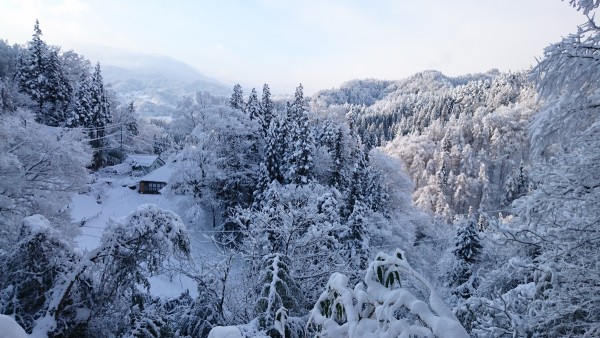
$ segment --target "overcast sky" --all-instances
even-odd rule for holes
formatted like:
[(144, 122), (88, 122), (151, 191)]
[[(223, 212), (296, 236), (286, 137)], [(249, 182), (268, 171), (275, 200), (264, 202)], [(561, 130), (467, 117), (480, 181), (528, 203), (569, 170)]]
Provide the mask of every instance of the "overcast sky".
[(46, 42), (75, 50), (83, 43), (92, 43), (136, 52), (167, 55), (190, 64), (206, 75), (230, 84), (239, 82), (245, 87), (261, 87), (266, 81), (275, 93), (290, 92), (302, 81), (307, 93), (338, 86), (345, 81), (358, 78), (401, 79), (423, 70), (436, 69), (448, 75), (482, 72), (495, 68), (505, 71), (526, 69), (535, 63), (535, 58), (542, 56), (543, 48), (575, 30), (585, 19), (582, 14), (569, 7), (568, 1), (552, 0), (259, 0), (175, 0), (171, 1), (147, 0), (0, 0), (0, 37), (12, 43), (24, 43), (31, 38), (35, 18), (39, 19)]

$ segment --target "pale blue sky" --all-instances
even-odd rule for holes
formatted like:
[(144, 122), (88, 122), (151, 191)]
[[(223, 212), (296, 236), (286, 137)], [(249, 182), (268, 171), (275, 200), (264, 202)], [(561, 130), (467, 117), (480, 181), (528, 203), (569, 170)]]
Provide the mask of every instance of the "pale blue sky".
[(291, 92), (298, 83), (302, 82), (307, 93), (338, 86), (348, 80), (358, 78), (401, 79), (422, 70), (435, 69), (451, 75), (481, 72), (494, 68), (504, 71), (525, 69), (534, 64), (547, 45), (574, 31), (585, 18), (565, 2), (554, 0), (299, 0), (175, 0), (169, 1), (135, 0), (0, 0), (0, 37), (12, 43), (24, 43), (30, 39), (35, 19), (39, 18), (46, 42), (70, 49), (87, 42), (136, 52), (167, 55), (190, 64), (206, 75), (230, 84), (240, 82), (245, 88), (261, 86), (268, 82), (274, 92)]

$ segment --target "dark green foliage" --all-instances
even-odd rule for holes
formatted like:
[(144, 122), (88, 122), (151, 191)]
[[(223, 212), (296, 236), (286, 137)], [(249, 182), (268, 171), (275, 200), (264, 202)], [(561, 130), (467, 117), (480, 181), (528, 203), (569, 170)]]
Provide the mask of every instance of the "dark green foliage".
[(454, 253), (457, 258), (465, 262), (470, 263), (476, 262), (481, 251), (482, 247), (477, 229), (477, 223), (473, 215), (471, 215), (465, 219), (461, 217), (457, 218), (454, 223), (457, 228), (457, 232)]
[(263, 257), (263, 271), (261, 276), (262, 286), (256, 309), (259, 321), (259, 327), (267, 333), (271, 338), (296, 337), (303, 336), (303, 331), (298, 332), (297, 329), (289, 324), (295, 322), (290, 318), (301, 314), (302, 296), (302, 292), (299, 287), (290, 274), (289, 267), (291, 263), (287, 256), (280, 254), (274, 254)]

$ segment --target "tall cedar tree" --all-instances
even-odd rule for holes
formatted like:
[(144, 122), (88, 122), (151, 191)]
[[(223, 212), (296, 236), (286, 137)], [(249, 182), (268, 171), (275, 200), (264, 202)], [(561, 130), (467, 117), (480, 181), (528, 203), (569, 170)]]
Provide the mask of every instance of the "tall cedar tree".
[(26, 94), (29, 95), (36, 105), (36, 121), (42, 124), (52, 126), (58, 126), (64, 124), (66, 117), (65, 113), (72, 95), (72, 87), (65, 74), (56, 49), (48, 46), (41, 38), (42, 32), (39, 26), (39, 22), (36, 20), (33, 37), (29, 43), (27, 48), (19, 59), (16, 77), (19, 89)]
[(244, 111), (245, 107), (245, 105), (243, 97), (243, 92), (242, 88), (240, 84), (236, 84), (233, 88), (233, 92), (229, 102), (231, 108), (239, 110)]
[(260, 102), (259, 104), (257, 93), (255, 88), (252, 88), (252, 90), (247, 102), (245, 111), (248, 113), (251, 120), (259, 120), (260, 116)]
[(91, 144), (94, 149), (94, 157), (92, 165), (92, 169), (100, 169), (105, 163), (104, 149), (108, 144), (106, 136), (108, 135), (108, 130), (111, 120), (110, 104), (107, 98), (101, 73), (100, 63), (97, 63), (92, 77), (91, 88), (91, 102), (92, 110), (90, 132)]
[(307, 184), (312, 178), (313, 157), (314, 149), (314, 141), (307, 113), (307, 108), (303, 93), (303, 88), (301, 84), (296, 89), (294, 101), (287, 104), (287, 118), (286, 122), (287, 136), (286, 144), (289, 145), (284, 158), (285, 166), (284, 176), (287, 183), (300, 184)]
[(261, 124), (262, 126), (263, 134), (266, 135), (272, 120), (274, 119), (274, 107), (273, 102), (271, 98), (270, 88), (269, 88), (268, 84), (264, 84), (263, 89), (262, 97), (260, 105)]

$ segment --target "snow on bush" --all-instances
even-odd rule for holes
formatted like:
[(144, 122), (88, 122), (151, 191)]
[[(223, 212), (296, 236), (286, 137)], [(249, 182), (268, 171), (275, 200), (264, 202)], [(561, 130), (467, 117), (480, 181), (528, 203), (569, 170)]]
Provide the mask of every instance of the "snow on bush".
[[(337, 272), (331, 276), (326, 289), (321, 295), (311, 313), (308, 325), (317, 332), (318, 337), (428, 337), (469, 337), (466, 331), (437, 295), (429, 282), (412, 268), (404, 258), (405, 254), (399, 249), (392, 255), (379, 253), (374, 261), (369, 265), (363, 282), (359, 283), (352, 289), (348, 287), (348, 277)], [(416, 295), (423, 296), (420, 300)]]

